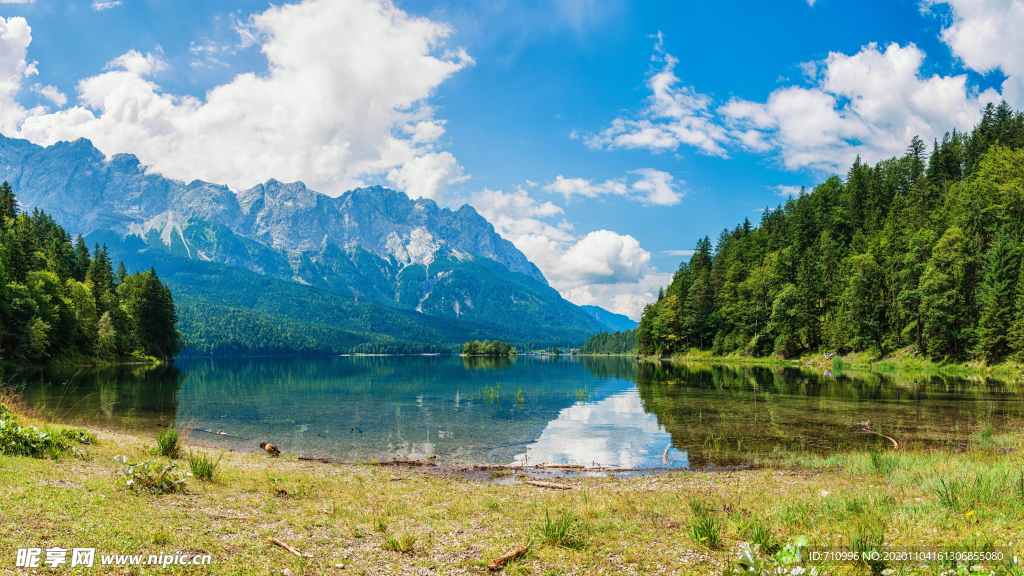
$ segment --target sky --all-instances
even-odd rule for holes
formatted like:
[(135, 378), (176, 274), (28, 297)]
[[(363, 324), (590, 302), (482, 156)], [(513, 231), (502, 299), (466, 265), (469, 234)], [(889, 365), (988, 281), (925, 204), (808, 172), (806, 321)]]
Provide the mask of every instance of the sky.
[(640, 0), (520, 0), (516, 1), (312, 0), (275, 4), (254, 0), (0, 0), (0, 133), (45, 145), (86, 136), (105, 154), (132, 152), (153, 171), (184, 181), (200, 179), (242, 190), (267, 180), (298, 181), (333, 197), (357, 186), (381, 184), (454, 208), (470, 203), (539, 267), (551, 285), (576, 304), (593, 304), (637, 319), (700, 239), (734, 227), (835, 174), (844, 175), (856, 156), (870, 163), (902, 153), (915, 134), (930, 143), (952, 129), (970, 129), (990, 100), (1024, 107), (1024, 0), (772, 0), (705, 2)]

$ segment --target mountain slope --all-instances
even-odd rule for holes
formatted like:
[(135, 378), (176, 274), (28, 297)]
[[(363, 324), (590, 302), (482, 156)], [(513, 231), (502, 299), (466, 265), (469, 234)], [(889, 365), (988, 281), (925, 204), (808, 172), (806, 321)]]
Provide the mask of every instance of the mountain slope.
[[(298, 322), (297, 326), (322, 324), (321, 318), (303, 318), (303, 312), (329, 293), (335, 298), (331, 306), (378, 304), (378, 312), (403, 325), (383, 311), (392, 310), (416, 326), (394, 333), (360, 325), (330, 324), (322, 339), (347, 350), (359, 344), (378, 345), (377, 335), (412, 347), (456, 345), (468, 337), (566, 345), (581, 342), (604, 326), (548, 286), (538, 268), (468, 205), (454, 211), (380, 187), (357, 189), (333, 198), (307, 189), (301, 182), (286, 184), (272, 180), (237, 194), (223, 186), (197, 181), (186, 184), (146, 172), (133, 155), (119, 154), (107, 159), (85, 139), (44, 147), (0, 136), (0, 178), (11, 182), (24, 209), (41, 208), (74, 233), (86, 235), (89, 244), (104, 243), (133, 270), (155, 266), (181, 303), (207, 303), (238, 320), (243, 310), (272, 322)], [(284, 281), (295, 305), (285, 310), (263, 309), (241, 291), (259, 277)], [(310, 345), (266, 332), (268, 340), (292, 342), (294, 350), (312, 350)], [(241, 284), (213, 281), (214, 276), (237, 277), (241, 270), (251, 273)], [(433, 333), (433, 319), (450, 321), (442, 331)], [(251, 350), (262, 350), (257, 342), (249, 342)], [(202, 282), (193, 272), (205, 269)], [(192, 349), (219, 349), (213, 344)]]
[(584, 305), (579, 307), (581, 308), (604, 325), (608, 329), (615, 332), (633, 330), (638, 326), (638, 322), (632, 320), (627, 316), (611, 312), (601, 307), (589, 305)]

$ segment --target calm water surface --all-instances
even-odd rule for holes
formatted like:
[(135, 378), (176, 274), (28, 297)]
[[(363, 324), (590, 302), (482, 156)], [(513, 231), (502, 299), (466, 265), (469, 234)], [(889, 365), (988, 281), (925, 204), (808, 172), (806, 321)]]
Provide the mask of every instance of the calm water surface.
[(381, 357), (183, 359), (173, 366), (135, 366), (26, 373), (15, 377), (31, 406), (64, 421), (151, 435), (162, 425), (193, 428), (191, 442), (238, 450), (257, 450), (260, 439), (272, 442), (288, 454), (337, 458), (346, 461), (436, 457), (439, 464), (504, 463), (567, 463), (630, 467), (680, 467), (730, 464), (747, 452), (806, 450), (820, 453), (885, 445), (885, 439), (855, 433), (866, 420), (903, 444), (938, 444), (961, 441), (985, 428), (1000, 431), (1024, 422), (1024, 397), (1016, 387), (992, 380), (850, 374), (838, 376), (789, 368), (637, 363), (628, 358), (554, 358), (522, 357), (510, 360), (403, 356)]

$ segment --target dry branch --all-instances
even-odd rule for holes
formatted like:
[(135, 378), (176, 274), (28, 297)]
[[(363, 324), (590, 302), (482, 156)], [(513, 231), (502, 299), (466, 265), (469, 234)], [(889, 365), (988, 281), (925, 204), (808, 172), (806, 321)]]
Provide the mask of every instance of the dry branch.
[(529, 550), (529, 546), (525, 546), (515, 550), (497, 558), (488, 565), (488, 569), (492, 571), (501, 570), (505, 564), (526, 554)]
[(573, 488), (569, 485), (559, 484), (550, 482), (530, 480), (523, 482), (526, 484), (546, 488), (565, 490), (570, 490)]
[(302, 557), (301, 552), (292, 546), (276, 538), (271, 537), (269, 540), (270, 542), (279, 546), (296, 555), (297, 556)]

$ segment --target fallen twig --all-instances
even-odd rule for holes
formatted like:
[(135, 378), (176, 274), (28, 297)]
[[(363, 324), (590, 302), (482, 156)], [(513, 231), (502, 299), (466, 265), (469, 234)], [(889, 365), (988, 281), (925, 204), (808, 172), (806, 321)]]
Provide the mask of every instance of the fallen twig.
[(565, 490), (570, 490), (573, 488), (568, 485), (554, 483), (550, 482), (529, 480), (524, 482), (526, 484), (546, 488)]
[(331, 463), (331, 460), (327, 458), (309, 457), (299, 456), (296, 460), (305, 461), (309, 461), (323, 463), (327, 464)]
[(403, 465), (407, 466), (430, 467), (436, 466), (435, 462), (408, 460), (390, 460), (392, 461), (373, 462), (369, 463), (372, 465), (381, 466), (399, 466)]
[(296, 555), (297, 556), (302, 557), (302, 553), (298, 550), (292, 546), (276, 538), (270, 537), (269, 540), (270, 542), (279, 546)]
[(526, 554), (529, 549), (529, 545), (528, 545), (498, 557), (488, 565), (488, 569), (492, 571), (501, 570), (505, 564)]

